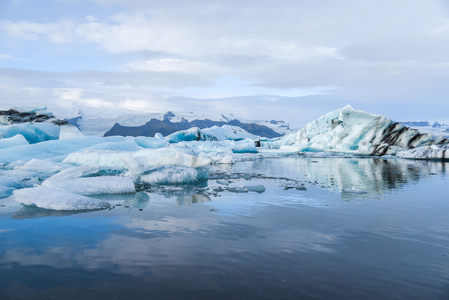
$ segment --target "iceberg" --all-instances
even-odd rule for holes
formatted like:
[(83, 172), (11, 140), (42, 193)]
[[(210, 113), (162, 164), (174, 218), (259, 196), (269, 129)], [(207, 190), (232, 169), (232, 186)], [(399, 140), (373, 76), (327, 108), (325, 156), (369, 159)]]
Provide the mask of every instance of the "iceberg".
[(195, 184), (205, 180), (206, 178), (206, 174), (203, 170), (192, 168), (187, 167), (171, 166), (167, 166), (155, 170), (148, 174), (139, 177), (139, 182), (143, 183), (165, 185), (191, 184)]
[(306, 125), (296, 133), (284, 137), (271, 140), (264, 140), (260, 141), (261, 147), (275, 148), (279, 148), (283, 146), (297, 146), (298, 151), (303, 152), (316, 152), (320, 151), (331, 152), (378, 156), (387, 155), (395, 155), (401, 151), (426, 146), (448, 144), (449, 140), (442, 137), (436, 137), (431, 134), (421, 134), (418, 130), (410, 128), (386, 118), (386, 117), (357, 110), (348, 105), (340, 109), (331, 112)]
[(8, 138), (4, 138), (0, 139), (0, 149), (8, 148), (21, 145), (27, 145), (29, 144), (26, 138), (21, 134), (17, 134), (12, 137)]
[(429, 160), (441, 160), (445, 161), (449, 160), (449, 145), (445, 145), (441, 146), (432, 145), (430, 146), (425, 146), (407, 150), (400, 151), (396, 156), (399, 157), (408, 159)]
[(23, 170), (27, 170), (36, 172), (41, 173), (50, 173), (50, 174), (54, 173), (59, 172), (69, 167), (69, 166), (64, 164), (51, 161), (47, 160), (33, 159), (24, 164), (23, 166), (18, 166), (13, 169)]
[(36, 187), (32, 188), (18, 189), (13, 192), (15, 200), (25, 205), (34, 205), (40, 208), (56, 210), (92, 210), (109, 208), (110, 204), (107, 202), (97, 200), (93, 198), (84, 196), (68, 191), (61, 189), (57, 189), (45, 187)]
[[(98, 165), (120, 169), (126, 168), (131, 169), (133, 173), (138, 174), (144, 172), (146, 168), (167, 165), (175, 165), (195, 168), (207, 166), (211, 163), (210, 159), (205, 158), (181, 152), (176, 149), (168, 148), (163, 148), (159, 149), (143, 149), (135, 152), (109, 151), (96, 151), (90, 150), (79, 152), (69, 154), (62, 162), (79, 165), (89, 165), (91, 166)], [(144, 164), (139, 171), (137, 167)], [(142, 163), (143, 159), (147, 159), (145, 163)]]
[(184, 141), (217, 141), (234, 140), (236, 141), (246, 139), (255, 139), (260, 137), (255, 135), (254, 135), (237, 126), (223, 125), (222, 127), (214, 126), (210, 128), (199, 129), (198, 127), (193, 127), (189, 129), (176, 132), (169, 135), (165, 138), (171, 143), (178, 143)]
[(50, 189), (58, 189), (77, 194), (86, 196), (106, 194), (120, 194), (135, 193), (135, 188), (133, 180), (129, 177), (111, 176), (101, 176), (99, 177), (89, 177), (77, 178), (69, 180), (57, 180), (53, 179), (44, 181), (41, 186)]
[(45, 106), (40, 107), (18, 108), (16, 109), (0, 110), (0, 137), (9, 138), (13, 137), (18, 134), (22, 134), (29, 143), (38, 143), (43, 141), (77, 137), (82, 136), (82, 134), (78, 128), (67, 122), (54, 117), (52, 113), (47, 111)]

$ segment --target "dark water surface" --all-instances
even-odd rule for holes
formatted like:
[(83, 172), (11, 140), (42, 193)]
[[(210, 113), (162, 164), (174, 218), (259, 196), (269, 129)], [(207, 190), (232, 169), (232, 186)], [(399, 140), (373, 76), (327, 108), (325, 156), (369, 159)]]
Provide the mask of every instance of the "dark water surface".
[(183, 189), (154, 193), (121, 196), (110, 199), (111, 203), (122, 204), (110, 210), (76, 213), (26, 208), (10, 199), (0, 199), (0, 299), (449, 299), (449, 178), (446, 170), (449, 164), (398, 160), (334, 158), (284, 158), (249, 161), (233, 165), (231, 169), (217, 167), (207, 186), (220, 185), (220, 178), (231, 179), (230, 187), (265, 185), (265, 192), (234, 193), (231, 188), (215, 195)]

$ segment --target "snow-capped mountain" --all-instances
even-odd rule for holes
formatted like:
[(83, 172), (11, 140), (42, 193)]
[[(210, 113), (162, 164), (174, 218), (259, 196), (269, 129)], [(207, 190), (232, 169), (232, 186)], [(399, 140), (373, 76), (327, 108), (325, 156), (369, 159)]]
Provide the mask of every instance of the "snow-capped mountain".
[(78, 127), (84, 135), (101, 136), (112, 136), (116, 135), (127, 136), (154, 136), (155, 133), (161, 133), (165, 136), (180, 130), (185, 130), (193, 127), (197, 127), (201, 129), (224, 125), (237, 126), (247, 131), (252, 134), (269, 138), (273, 138), (294, 132), (286, 122), (273, 120), (269, 121), (261, 120), (257, 121), (239, 120), (232, 114), (227, 115), (223, 114), (203, 114), (192, 112), (177, 112), (134, 114), (124, 114), (117, 116), (100, 116), (89, 115), (80, 111), (77, 116), (66, 120)]

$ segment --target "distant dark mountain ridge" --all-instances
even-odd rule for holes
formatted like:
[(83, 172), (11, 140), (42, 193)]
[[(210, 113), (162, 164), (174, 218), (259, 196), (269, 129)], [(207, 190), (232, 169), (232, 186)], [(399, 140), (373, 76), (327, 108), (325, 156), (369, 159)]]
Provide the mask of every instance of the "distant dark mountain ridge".
[(189, 121), (183, 118), (180, 122), (170, 122), (174, 115), (172, 112), (167, 112), (163, 120), (153, 119), (141, 126), (123, 126), (117, 123), (108, 131), (103, 135), (105, 136), (153, 136), (157, 133), (161, 133), (164, 137), (177, 131), (188, 129), (192, 127), (197, 127), (201, 129), (216, 126), (221, 126), (226, 125), (237, 126), (255, 135), (268, 138), (274, 138), (283, 136), (272, 129), (266, 126), (253, 123), (243, 123), (236, 119), (227, 122), (221, 121), (213, 121), (209, 119), (200, 120), (196, 119), (189, 122)]

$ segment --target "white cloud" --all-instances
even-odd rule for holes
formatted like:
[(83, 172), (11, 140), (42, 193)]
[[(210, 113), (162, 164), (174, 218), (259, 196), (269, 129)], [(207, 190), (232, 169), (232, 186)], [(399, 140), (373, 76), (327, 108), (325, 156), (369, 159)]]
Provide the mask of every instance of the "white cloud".
[(18, 38), (29, 40), (37, 40), (44, 37), (45, 38), (52, 42), (59, 43), (66, 43), (73, 42), (74, 38), (73, 31), (75, 27), (74, 21), (67, 19), (62, 19), (61, 21), (45, 23), (22, 21), (15, 22), (13, 21), (4, 21), (0, 22), (0, 29), (2, 30), (11, 36)]
[(1, 54), (0, 52), (0, 59), (13, 59), (16, 58), (12, 56), (7, 54)]
[(158, 59), (142, 61), (135, 61), (131, 62), (124, 66), (125, 68), (130, 70), (145, 71), (159, 72), (194, 73), (209, 73), (221, 74), (227, 71), (227, 70), (218, 66), (210, 64), (197, 61), (186, 60), (182, 59), (167, 58), (163, 59)]

